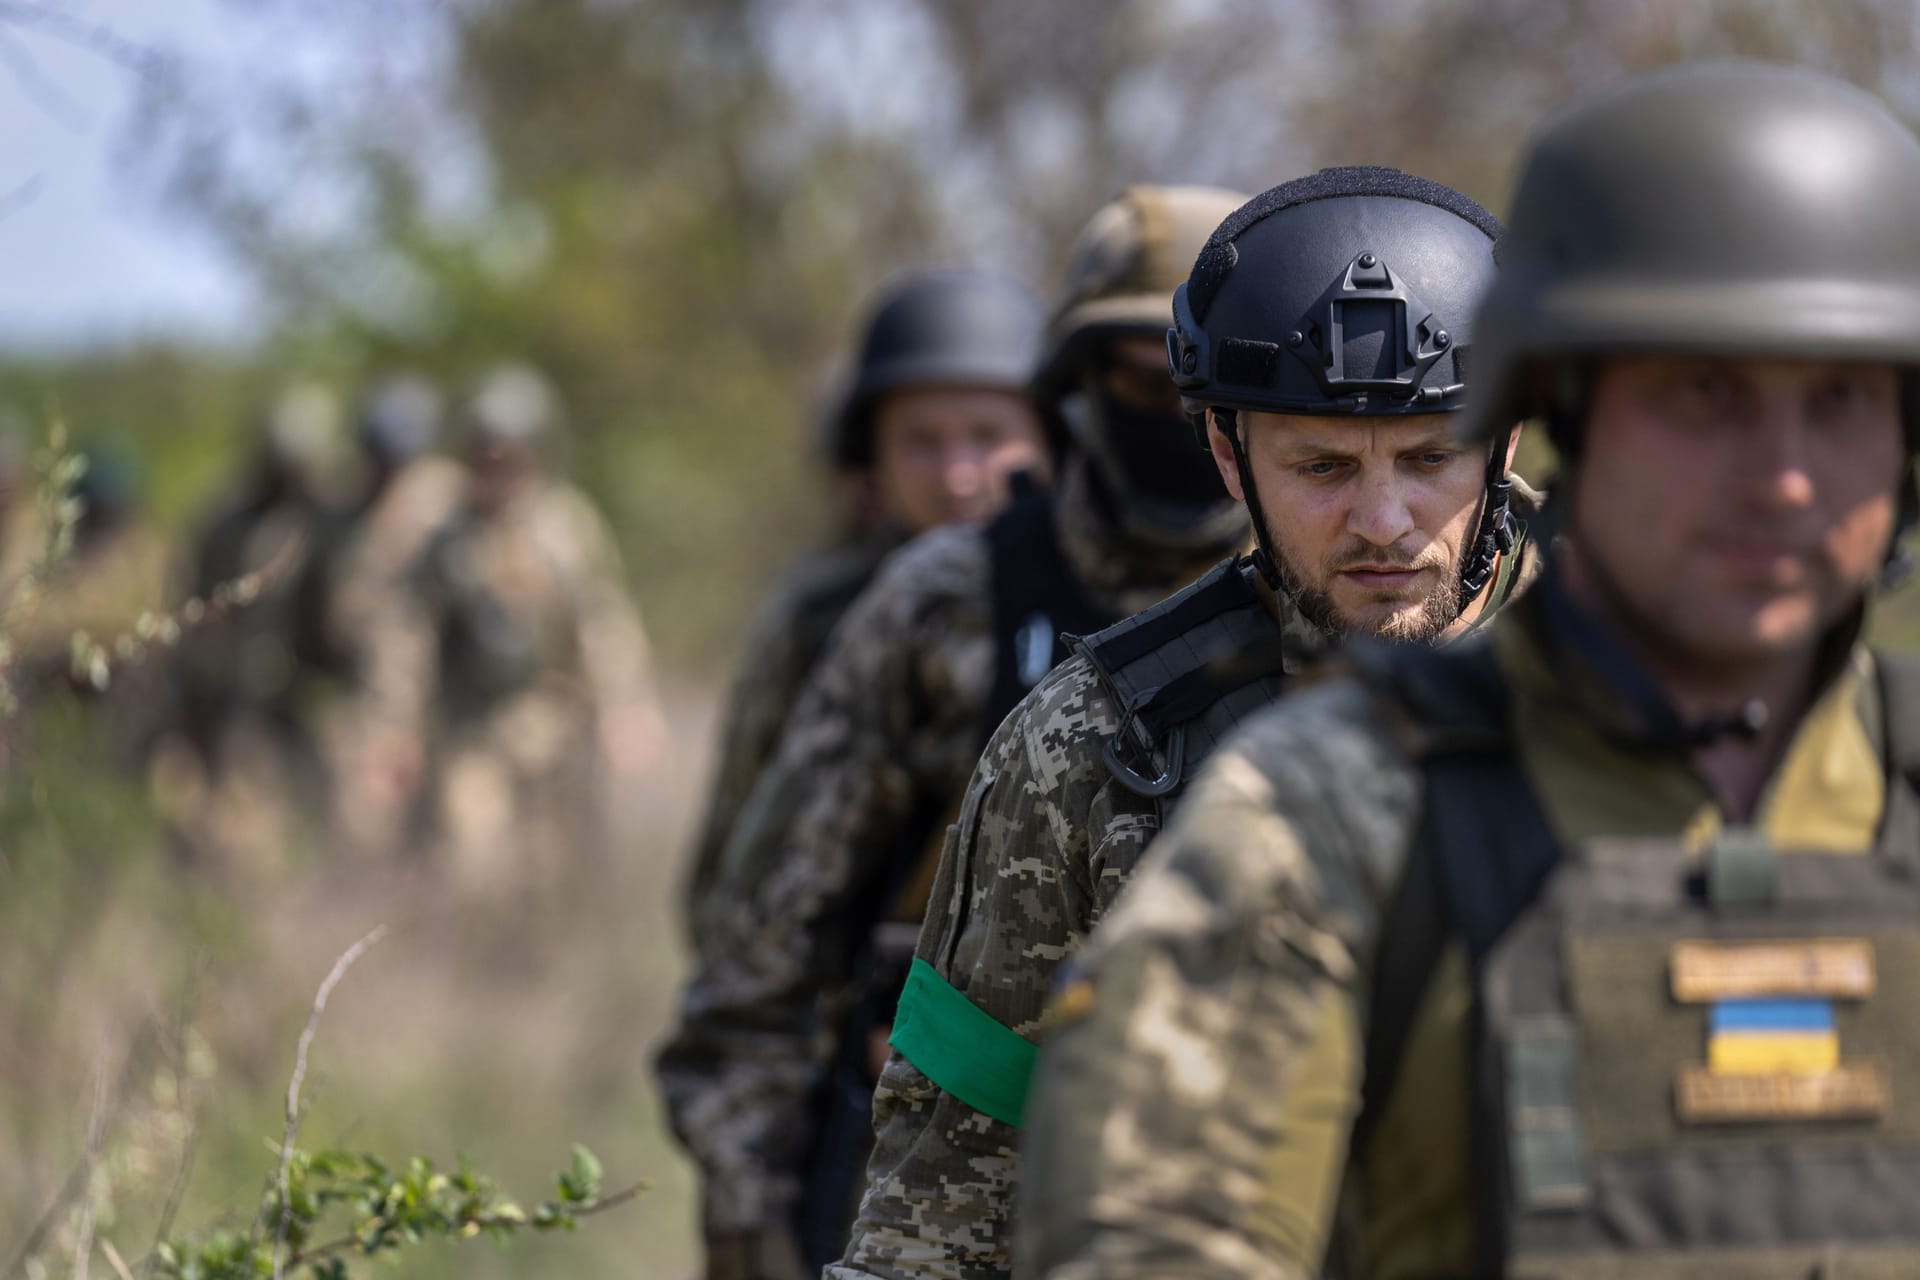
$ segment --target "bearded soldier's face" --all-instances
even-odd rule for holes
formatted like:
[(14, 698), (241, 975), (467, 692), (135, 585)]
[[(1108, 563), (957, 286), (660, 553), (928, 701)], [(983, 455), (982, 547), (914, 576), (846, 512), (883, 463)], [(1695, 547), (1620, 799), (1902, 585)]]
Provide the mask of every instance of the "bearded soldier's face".
[[(1486, 471), (1484, 450), (1454, 440), (1450, 416), (1384, 417), (1314, 417), (1242, 412), (1240, 420), (1270, 539), (1291, 595), (1309, 621), (1328, 630), (1412, 642), (1435, 640), (1454, 622), (1461, 609), (1459, 569), (1481, 513)], [(1215, 457), (1230, 493), (1245, 500), (1230, 443), (1215, 425), (1210, 431)]]
[(1606, 362), (1595, 371), (1581, 457), (1574, 471), (1572, 527), (1575, 572), (1598, 583), (1667, 660), (1721, 665), (1758, 661), (1811, 643), (1854, 608), (1875, 581), (1897, 519), (1898, 482), (1906, 465), (1898, 372), (1889, 366), (1797, 360), (1649, 357)]

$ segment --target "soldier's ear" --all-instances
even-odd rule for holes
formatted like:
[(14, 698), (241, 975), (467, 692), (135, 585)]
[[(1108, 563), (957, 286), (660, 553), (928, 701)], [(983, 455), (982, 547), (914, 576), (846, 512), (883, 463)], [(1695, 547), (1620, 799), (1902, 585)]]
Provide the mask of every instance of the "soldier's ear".
[[(1215, 411), (1210, 408), (1206, 410), (1207, 436), (1209, 448), (1225, 487), (1234, 500), (1244, 502), (1245, 496), (1233, 444), (1221, 429)], [(1245, 430), (1243, 414), (1241, 428)]]

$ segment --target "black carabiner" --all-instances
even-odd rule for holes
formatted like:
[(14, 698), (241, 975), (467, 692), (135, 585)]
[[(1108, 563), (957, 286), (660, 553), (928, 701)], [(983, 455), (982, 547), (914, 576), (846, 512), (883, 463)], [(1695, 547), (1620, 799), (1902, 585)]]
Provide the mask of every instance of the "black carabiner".
[(1133, 722), (1133, 712), (1129, 709), (1116, 732), (1106, 741), (1103, 755), (1106, 765), (1115, 778), (1129, 790), (1145, 798), (1157, 799), (1170, 793), (1181, 784), (1184, 765), (1184, 726), (1177, 726), (1170, 731), (1166, 745), (1167, 767), (1158, 777), (1149, 778), (1122, 761), (1117, 746)]

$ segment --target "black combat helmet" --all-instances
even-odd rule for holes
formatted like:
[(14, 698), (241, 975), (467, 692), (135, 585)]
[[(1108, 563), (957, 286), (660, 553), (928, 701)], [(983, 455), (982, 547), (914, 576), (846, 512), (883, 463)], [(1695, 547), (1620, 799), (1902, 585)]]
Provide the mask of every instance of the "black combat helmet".
[(923, 269), (897, 281), (882, 293), (866, 320), (857, 365), (836, 416), (833, 453), (838, 464), (848, 467), (871, 466), (873, 454), (873, 412), (876, 402), (888, 392), (916, 386), (971, 387), (1024, 391), (1038, 349), (1043, 321), (1039, 303), (1025, 288), (1000, 275), (978, 269)]
[(366, 390), (358, 408), (360, 442), (367, 455), (381, 466), (396, 468), (432, 450), (438, 442), (443, 412), (443, 399), (436, 385), (417, 374), (399, 373), (386, 375)]
[(1244, 194), (1209, 187), (1136, 185), (1098, 211), (1083, 230), (1071, 254), (1048, 327), (1047, 351), (1033, 379), (1033, 397), (1049, 418), (1063, 421), (1090, 462), (1095, 482), (1119, 526), (1149, 546), (1234, 548), (1244, 543), (1248, 518), (1225, 491), (1209, 455), (1195, 448), (1168, 383), (1155, 377), (1167, 405), (1129, 403), (1106, 386), (1113, 338), (1140, 337), (1159, 343), (1172, 317), (1172, 295), (1213, 228), (1245, 200)]
[(1475, 391), (1463, 425), (1481, 439), (1519, 418), (1545, 414), (1562, 453), (1577, 452), (1584, 415), (1581, 361), (1597, 353), (1645, 351), (1854, 359), (1920, 366), (1920, 142), (1874, 98), (1830, 77), (1795, 69), (1740, 61), (1682, 65), (1637, 77), (1563, 111), (1540, 132), (1526, 156), (1496, 281), (1478, 316)]
[[(1174, 380), (1196, 419), (1208, 408), (1233, 447), (1259, 544), (1258, 565), (1271, 584), (1281, 583), (1238, 418), (1239, 410), (1318, 416), (1437, 414), (1461, 409), (1472, 360), (1474, 309), (1494, 276), (1494, 245), (1501, 232), (1499, 222), (1476, 202), (1438, 183), (1383, 167), (1332, 168), (1274, 187), (1238, 209), (1215, 230), (1174, 299), (1175, 323), (1166, 336)], [(1463, 604), (1489, 581), (1497, 554), (1513, 546), (1506, 458), (1512, 423), (1488, 449), (1486, 495), (1475, 539), (1462, 561)]]

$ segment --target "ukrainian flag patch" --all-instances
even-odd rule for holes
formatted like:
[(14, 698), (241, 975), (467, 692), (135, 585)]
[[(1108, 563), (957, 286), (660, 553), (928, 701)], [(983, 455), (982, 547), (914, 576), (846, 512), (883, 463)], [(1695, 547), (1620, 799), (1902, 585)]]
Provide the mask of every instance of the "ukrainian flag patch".
[(1715, 1002), (1709, 1017), (1708, 1066), (1713, 1073), (1722, 1075), (1821, 1074), (1838, 1068), (1840, 1052), (1832, 1002), (1824, 1000), (1784, 999), (1742, 999)]
[(1884, 1117), (1891, 1105), (1891, 1074), (1883, 1058), (1842, 1061), (1835, 1012), (1837, 1002), (1870, 999), (1876, 985), (1872, 946), (1862, 938), (1742, 943), (1684, 941), (1674, 946), (1670, 968), (1673, 998), (1682, 1005), (1707, 1006), (1707, 1063), (1682, 1065), (1675, 1078), (1675, 1105), (1682, 1124), (1743, 1124), (1792, 1121), (1863, 1121)]

